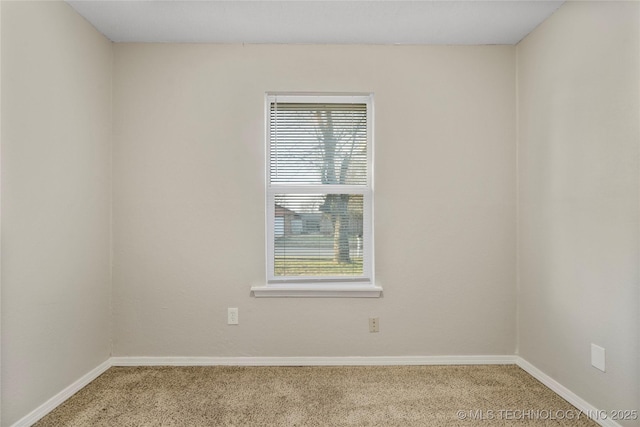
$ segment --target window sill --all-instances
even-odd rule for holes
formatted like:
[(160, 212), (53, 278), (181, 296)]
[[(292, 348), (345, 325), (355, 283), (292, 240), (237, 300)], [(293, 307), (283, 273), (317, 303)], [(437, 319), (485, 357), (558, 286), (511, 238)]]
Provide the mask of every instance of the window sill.
[(285, 297), (322, 298), (377, 298), (381, 296), (382, 292), (382, 288), (371, 284), (334, 283), (330, 284), (268, 284), (264, 286), (254, 286), (251, 289), (255, 298), (268, 297), (276, 297), (280, 298)]

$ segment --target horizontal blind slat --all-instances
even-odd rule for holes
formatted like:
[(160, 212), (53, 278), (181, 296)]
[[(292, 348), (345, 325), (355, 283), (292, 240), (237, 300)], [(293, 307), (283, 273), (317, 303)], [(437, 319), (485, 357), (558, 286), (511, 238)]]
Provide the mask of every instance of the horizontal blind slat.
[(270, 161), (270, 183), (367, 185), (367, 104), (287, 103), (279, 103), (271, 102), (270, 107)]
[[(274, 194), (274, 276), (347, 276), (356, 277), (363, 276), (363, 214), (363, 195), (343, 194)], [(336, 229), (341, 234), (336, 238)], [(340, 224), (337, 228), (336, 221)]]

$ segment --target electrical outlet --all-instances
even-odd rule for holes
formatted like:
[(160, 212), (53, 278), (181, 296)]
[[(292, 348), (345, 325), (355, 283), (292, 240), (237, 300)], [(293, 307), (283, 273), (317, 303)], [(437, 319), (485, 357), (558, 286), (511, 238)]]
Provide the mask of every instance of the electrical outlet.
[(238, 312), (238, 308), (228, 308), (228, 325), (237, 325), (239, 322)]
[(371, 317), (373, 318), (369, 318), (369, 330), (371, 333), (375, 333), (379, 332), (379, 318), (377, 317)]
[(592, 343), (591, 346), (591, 362), (592, 366), (604, 372), (605, 372), (605, 350), (604, 348)]

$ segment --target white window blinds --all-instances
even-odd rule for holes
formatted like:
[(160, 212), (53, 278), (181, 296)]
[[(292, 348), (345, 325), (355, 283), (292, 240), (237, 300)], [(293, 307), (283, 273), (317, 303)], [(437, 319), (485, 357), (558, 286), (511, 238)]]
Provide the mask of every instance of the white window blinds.
[(270, 122), (271, 126), (270, 143), (271, 148), (270, 155), (270, 183), (312, 184), (367, 185), (367, 104), (342, 104), (278, 103), (274, 101), (270, 106)]
[(267, 221), (268, 283), (274, 283), (371, 283), (373, 267), (372, 200), (372, 116), (370, 96), (287, 96), (268, 96), (267, 135), (268, 156), (267, 173)]

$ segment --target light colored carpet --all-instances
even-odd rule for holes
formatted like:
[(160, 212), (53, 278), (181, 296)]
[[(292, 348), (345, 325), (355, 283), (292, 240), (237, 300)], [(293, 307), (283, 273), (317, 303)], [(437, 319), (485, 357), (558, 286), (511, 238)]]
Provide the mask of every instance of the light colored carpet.
[(36, 427), (59, 426), (365, 426), (520, 426), (597, 426), (564, 400), (521, 369), (512, 365), (486, 366), (304, 367), (113, 367), (38, 422)]

